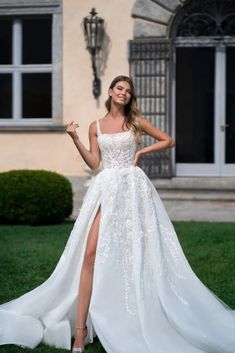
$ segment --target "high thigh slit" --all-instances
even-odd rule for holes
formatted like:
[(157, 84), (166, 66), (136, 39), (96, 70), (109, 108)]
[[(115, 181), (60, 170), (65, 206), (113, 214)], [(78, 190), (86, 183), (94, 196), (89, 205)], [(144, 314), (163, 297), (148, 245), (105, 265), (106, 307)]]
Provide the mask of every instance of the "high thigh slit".
[(95, 250), (96, 250), (98, 238), (99, 232), (99, 226), (101, 215), (101, 206), (100, 204), (96, 213), (90, 228), (88, 234), (86, 241), (86, 246), (85, 250), (87, 248), (88, 244), (89, 237), (91, 237), (94, 235), (90, 235), (91, 231), (93, 232), (93, 228), (92, 230), (95, 221), (98, 216), (99, 216), (99, 219), (97, 228), (97, 232), (96, 236), (97, 240), (96, 241), (96, 245)]
[[(77, 301), (77, 315), (78, 317), (79, 315), (79, 310), (83, 310), (84, 308), (83, 307), (84, 303), (83, 302), (87, 295), (87, 292), (84, 298), (84, 292), (83, 293), (83, 299), (80, 299), (82, 289), (84, 290), (84, 288), (82, 288), (83, 283), (81, 283), (81, 278), (83, 271), (83, 266), (86, 266), (85, 260), (88, 261), (92, 260), (90, 259), (85, 259), (85, 256), (90, 256), (90, 252), (94, 252), (94, 260), (92, 257), (93, 263), (88, 265), (90, 266), (94, 266), (96, 251), (99, 232), (99, 225), (101, 214), (101, 208), (99, 205), (99, 207), (93, 221), (88, 234), (86, 242), (85, 251), (83, 257), (83, 261), (81, 271), (79, 278), (78, 294)], [(88, 315), (90, 299), (93, 285), (93, 270), (89, 270), (91, 271), (91, 277), (92, 275), (89, 291), (90, 289), (90, 295), (87, 306), (87, 313)], [(87, 325), (87, 318), (85, 314), (84, 321), (84, 322), (80, 319), (77, 318), (77, 324), (80, 325), (85, 326)], [(84, 300), (81, 303), (80, 305), (80, 300)], [(96, 224), (95, 226), (95, 222), (96, 220)], [(95, 227), (95, 229), (92, 228)], [(82, 275), (85, 276), (85, 274)], [(93, 258), (93, 253), (92, 256)], [(87, 271), (86, 274), (87, 276)], [(83, 279), (84, 281), (84, 276)]]
[(133, 163), (137, 147), (133, 130), (110, 134), (102, 134), (97, 120), (98, 143), (101, 150), (103, 169), (91, 181), (78, 216), (61, 257), (51, 276), (40, 286), (20, 297), (0, 306), (0, 344), (13, 343), (33, 348), (41, 342), (54, 346), (70, 349), (76, 321), (76, 304), (78, 284), (88, 235), (97, 211), (101, 206), (101, 214), (94, 266), (92, 290), (87, 320), (89, 343), (97, 334), (106, 353), (235, 353), (235, 311), (230, 308), (204, 285), (193, 271), (184, 254), (171, 221), (155, 188), (144, 172)]

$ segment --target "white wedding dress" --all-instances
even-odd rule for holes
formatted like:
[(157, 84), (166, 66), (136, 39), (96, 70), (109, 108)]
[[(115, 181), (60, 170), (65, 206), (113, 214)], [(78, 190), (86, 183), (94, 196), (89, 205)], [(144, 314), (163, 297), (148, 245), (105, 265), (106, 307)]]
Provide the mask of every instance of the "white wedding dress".
[(193, 272), (183, 252), (171, 222), (155, 188), (144, 172), (137, 166), (132, 165), (136, 149), (134, 135), (131, 130), (112, 134), (102, 134), (97, 120), (98, 140), (101, 151), (103, 168), (93, 180), (86, 194), (81, 210), (59, 261), (50, 277), (41, 285), (20, 297), (0, 306), (0, 344), (14, 344), (34, 348), (41, 342), (58, 347), (71, 349), (71, 337), (75, 331), (77, 297), (80, 274), (88, 233), (98, 209), (101, 205), (101, 214), (93, 280), (93, 287), (87, 322), (88, 330), (87, 341), (92, 342), (96, 333), (107, 353), (235, 353), (235, 313), (203, 284)]

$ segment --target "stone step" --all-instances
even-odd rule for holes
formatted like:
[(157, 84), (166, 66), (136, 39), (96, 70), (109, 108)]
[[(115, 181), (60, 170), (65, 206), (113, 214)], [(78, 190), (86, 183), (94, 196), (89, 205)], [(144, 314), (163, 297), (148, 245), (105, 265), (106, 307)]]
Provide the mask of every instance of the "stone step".
[(235, 192), (235, 177), (173, 177), (169, 179), (157, 178), (151, 180), (154, 185), (157, 189), (188, 190), (206, 190), (210, 191), (215, 190), (230, 190)]
[(231, 177), (175, 177), (170, 179), (156, 179), (152, 180), (152, 182), (162, 199), (167, 200), (199, 200), (204, 201), (208, 200), (217, 201), (235, 201), (235, 178)]
[(198, 200), (205, 201), (209, 200), (220, 201), (234, 201), (235, 203), (235, 192), (229, 191), (230, 192), (223, 191), (225, 190), (215, 192), (210, 190), (167, 190), (157, 189), (161, 198), (165, 200)]

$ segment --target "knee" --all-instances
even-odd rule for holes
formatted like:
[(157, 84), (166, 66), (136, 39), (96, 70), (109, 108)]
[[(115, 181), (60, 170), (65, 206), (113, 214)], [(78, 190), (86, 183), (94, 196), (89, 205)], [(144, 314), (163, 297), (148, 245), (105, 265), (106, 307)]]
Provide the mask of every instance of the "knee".
[(95, 251), (91, 250), (87, 250), (85, 253), (84, 258), (84, 266), (91, 270), (92, 270), (94, 266), (95, 256)]

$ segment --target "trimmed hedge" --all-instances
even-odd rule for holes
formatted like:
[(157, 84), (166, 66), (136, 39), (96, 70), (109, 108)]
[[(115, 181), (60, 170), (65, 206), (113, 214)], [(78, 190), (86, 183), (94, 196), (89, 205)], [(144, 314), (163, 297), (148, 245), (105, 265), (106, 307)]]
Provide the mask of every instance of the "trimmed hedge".
[(63, 176), (57, 173), (43, 170), (13, 170), (6, 172), (0, 173), (0, 222), (10, 224), (28, 224), (33, 225), (58, 223), (71, 214), (73, 206), (71, 182)]

